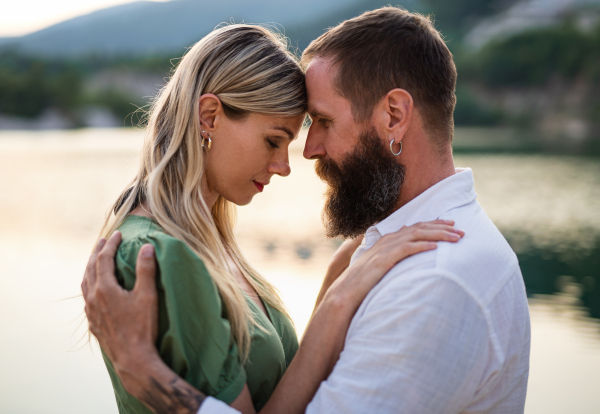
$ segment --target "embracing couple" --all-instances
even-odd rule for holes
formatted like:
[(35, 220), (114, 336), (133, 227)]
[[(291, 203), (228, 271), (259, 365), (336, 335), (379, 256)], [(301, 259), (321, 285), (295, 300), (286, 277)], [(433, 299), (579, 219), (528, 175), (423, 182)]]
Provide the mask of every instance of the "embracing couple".
[[(82, 286), (90, 330), (99, 340), (121, 413), (451, 413), (523, 413), (529, 366), (530, 328), (526, 295), (516, 256), (476, 200), (472, 170), (454, 168), (452, 149), (456, 72), (451, 52), (428, 18), (389, 6), (370, 12), (336, 26), (311, 43), (298, 63), (287, 50), (285, 42), (260, 26), (232, 25), (216, 29), (189, 50), (152, 106), (138, 175), (117, 200), (88, 265)], [(323, 215), (327, 236), (348, 239), (332, 257), (311, 319), (300, 344), (278, 292), (242, 256), (233, 235), (234, 205), (246, 205), (266, 186), (273, 175), (289, 175), (288, 148), (301, 129), (307, 112), (312, 120), (303, 156), (314, 161), (317, 175), (328, 184)]]

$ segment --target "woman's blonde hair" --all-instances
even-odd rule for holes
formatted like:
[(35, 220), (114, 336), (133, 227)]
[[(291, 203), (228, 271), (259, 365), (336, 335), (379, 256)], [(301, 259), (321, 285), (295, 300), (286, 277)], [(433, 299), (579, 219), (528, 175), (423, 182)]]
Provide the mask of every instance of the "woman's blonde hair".
[(193, 46), (184, 56), (167, 84), (151, 104), (139, 172), (118, 199), (101, 232), (101, 237), (106, 237), (119, 227), (129, 213), (143, 202), (147, 204), (155, 221), (169, 234), (185, 242), (203, 261), (219, 291), (231, 325), (232, 334), (243, 360), (247, 357), (250, 343), (250, 326), (256, 323), (240, 287), (226, 265), (226, 253), (229, 253), (249, 283), (267, 303), (287, 315), (285, 308), (275, 288), (255, 271), (243, 257), (237, 245), (233, 231), (236, 216), (235, 205), (219, 196), (211, 210), (201, 195), (201, 185), (205, 172), (205, 157), (201, 143), (199, 109), (199, 100), (202, 94), (210, 93), (218, 96), (228, 118), (242, 121), (250, 112), (281, 117), (296, 117), (305, 113), (307, 100), (303, 72), (296, 59), (287, 49), (287, 42), (281, 37), (260, 26), (235, 24), (216, 29)]

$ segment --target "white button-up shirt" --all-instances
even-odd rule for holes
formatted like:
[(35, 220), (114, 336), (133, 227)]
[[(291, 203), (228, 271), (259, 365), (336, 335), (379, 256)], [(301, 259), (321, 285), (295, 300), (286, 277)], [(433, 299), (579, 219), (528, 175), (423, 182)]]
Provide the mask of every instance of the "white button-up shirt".
[[(437, 249), (412, 256), (398, 263), (370, 292), (357, 311), (349, 327), (343, 351), (328, 379), (321, 384), (306, 412), (311, 413), (522, 413), (524, 409), (529, 365), (530, 329), (527, 299), (521, 274), (515, 254), (476, 200), (472, 170), (462, 169), (427, 190), (378, 224), (367, 230), (363, 244), (353, 256), (354, 262), (383, 236), (414, 223), (439, 219), (455, 219), (455, 226), (465, 231), (465, 236), (457, 243), (438, 243)], [(200, 410), (201, 414), (224, 412), (206, 401)]]

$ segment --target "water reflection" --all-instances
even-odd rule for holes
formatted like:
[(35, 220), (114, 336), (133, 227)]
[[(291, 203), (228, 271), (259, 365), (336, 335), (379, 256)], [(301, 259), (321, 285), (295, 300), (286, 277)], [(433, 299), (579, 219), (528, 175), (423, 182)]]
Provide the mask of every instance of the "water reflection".
[[(3, 328), (0, 349), (0, 412), (91, 413), (117, 412), (109, 379), (100, 358), (86, 349), (73, 353), (74, 322), (82, 309), (81, 302), (57, 302), (63, 298), (78, 295), (82, 271), (106, 210), (136, 171), (141, 133), (129, 130), (90, 130), (68, 132), (0, 133), (0, 284), (0, 323)], [(600, 158), (458, 153), (455, 164), (473, 168), (480, 203), (518, 254), (530, 301), (533, 332), (531, 370), (526, 413), (594, 412), (600, 405), (600, 323)], [(299, 333), (305, 329), (328, 261), (340, 242), (324, 238), (320, 216), (324, 186), (314, 173), (312, 163), (301, 158), (302, 138), (291, 145), (290, 161), (293, 174), (286, 178), (274, 177), (268, 187), (247, 206), (240, 208), (236, 237), (249, 261), (279, 288)], [(27, 397), (33, 386), (40, 399)]]
[[(526, 285), (528, 296), (532, 297), (538, 295), (556, 295), (561, 298), (570, 298), (568, 305), (584, 307), (590, 317), (600, 319), (600, 235), (596, 234), (592, 246), (587, 249), (566, 249), (559, 251), (548, 249), (531, 249), (517, 254)], [(509, 232), (507, 239), (511, 242), (511, 237)]]

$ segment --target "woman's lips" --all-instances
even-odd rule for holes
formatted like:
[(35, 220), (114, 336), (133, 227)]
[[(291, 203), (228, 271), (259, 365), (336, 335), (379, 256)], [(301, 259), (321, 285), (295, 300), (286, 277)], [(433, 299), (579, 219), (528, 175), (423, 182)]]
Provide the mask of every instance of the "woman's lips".
[(259, 192), (262, 192), (264, 188), (264, 184), (254, 181), (253, 182), (257, 188)]

